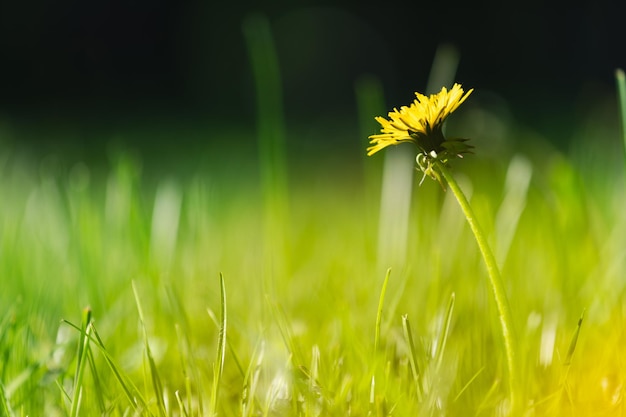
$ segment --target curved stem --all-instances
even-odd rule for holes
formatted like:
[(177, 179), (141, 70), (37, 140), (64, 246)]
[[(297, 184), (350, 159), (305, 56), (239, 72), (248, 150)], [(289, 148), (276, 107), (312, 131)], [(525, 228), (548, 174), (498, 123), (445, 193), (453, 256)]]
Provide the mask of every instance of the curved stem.
[(511, 412), (515, 413), (519, 404), (517, 400), (518, 386), (517, 348), (513, 326), (511, 310), (497, 263), (485, 236), (471, 207), (465, 195), (448, 169), (443, 163), (435, 158), (433, 158), (433, 164), (443, 176), (450, 187), (463, 211), (477, 242), (488, 271), (489, 279), (497, 307), (504, 341), (508, 370), (511, 405)]

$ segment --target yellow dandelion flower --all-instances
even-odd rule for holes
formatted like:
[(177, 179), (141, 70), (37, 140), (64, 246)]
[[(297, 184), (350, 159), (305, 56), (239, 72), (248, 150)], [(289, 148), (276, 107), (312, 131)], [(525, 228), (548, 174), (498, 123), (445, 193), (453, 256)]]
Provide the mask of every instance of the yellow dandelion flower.
[(382, 125), (381, 133), (369, 137), (371, 146), (367, 149), (368, 155), (372, 155), (385, 147), (405, 142), (412, 142), (417, 146), (421, 154), (427, 157), (432, 156), (437, 157), (443, 161), (469, 151), (471, 147), (464, 143), (467, 139), (445, 139), (442, 129), (445, 120), (453, 112), (466, 100), (473, 90), (471, 89), (465, 93), (460, 84), (455, 84), (449, 92), (445, 87), (438, 93), (427, 96), (416, 92), (416, 98), (410, 106), (403, 106), (388, 113), (389, 120), (382, 117), (375, 118)]

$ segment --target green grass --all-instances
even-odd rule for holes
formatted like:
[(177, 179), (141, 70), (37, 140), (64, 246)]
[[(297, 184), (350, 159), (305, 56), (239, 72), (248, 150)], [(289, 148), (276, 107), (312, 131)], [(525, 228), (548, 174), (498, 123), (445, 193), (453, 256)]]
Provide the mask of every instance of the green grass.
[[(251, 174), (256, 164), (244, 157), (237, 167), (210, 165), (189, 176), (168, 172), (145, 177), (140, 159), (122, 151), (105, 168), (47, 158), (27, 160), (4, 148), (0, 181), (0, 270), (3, 286), (0, 296), (0, 410), (7, 415), (181, 415), (496, 415), (507, 406), (505, 353), (501, 345), (497, 317), (478, 248), (453, 197), (432, 181), (414, 189), (405, 261), (402, 265), (381, 265), (377, 258), (378, 197), (364, 181), (362, 163), (380, 165), (343, 150), (334, 162), (321, 154), (304, 158), (291, 155), (289, 186), (286, 196), (289, 215), (277, 229), (287, 244), (280, 248), (268, 247), (276, 238), (263, 219), (266, 204), (259, 181)], [(619, 158), (593, 158), (604, 151), (597, 142), (578, 142), (567, 156), (534, 140), (520, 150), (471, 156), (453, 166), (499, 258), (519, 337), (525, 405), (539, 415), (618, 415), (622, 413), (623, 349), (624, 240), (626, 225), (623, 214), (624, 184)], [(238, 157), (226, 149), (214, 158)], [(453, 128), (473, 129), (461, 119)], [(268, 256), (280, 265), (267, 265)]]
[[(0, 415), (12, 416), (369, 416), (505, 416), (510, 405), (506, 353), (501, 340), (501, 328), (479, 248), (452, 193), (432, 181), (412, 181), (408, 218), (395, 221), (393, 207), (381, 203), (381, 157), (364, 158), (367, 114), (378, 111), (383, 91), (375, 79), (364, 78), (356, 85), (362, 134), (344, 126), (305, 126), (325, 139), (305, 148), (284, 125), (278, 68), (267, 21), (253, 16), (244, 25), (256, 78), (259, 115), (257, 147), (251, 142), (254, 132), (210, 129), (210, 142), (184, 152), (147, 156), (117, 145), (98, 161), (59, 151), (40, 155), (7, 144), (0, 149)], [(532, 132), (478, 102), (458, 111), (450, 121), (449, 134), (472, 138), (477, 153), (453, 164), (454, 175), (467, 195), (498, 261), (516, 329), (519, 372), (515, 390), (529, 416), (624, 415), (624, 318), (626, 223), (623, 153), (618, 124), (606, 122), (606, 108), (590, 106), (568, 151), (558, 151)], [(146, 128), (136, 135), (167, 137), (167, 133)], [(173, 129), (168, 136), (176, 139), (182, 133)], [(405, 230), (390, 230), (406, 221)], [(607, 107), (617, 118), (617, 105)]]

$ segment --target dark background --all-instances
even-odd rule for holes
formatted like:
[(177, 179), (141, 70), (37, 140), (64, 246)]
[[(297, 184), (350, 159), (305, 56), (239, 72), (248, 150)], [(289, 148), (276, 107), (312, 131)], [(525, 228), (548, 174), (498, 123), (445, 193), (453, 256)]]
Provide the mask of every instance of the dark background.
[[(341, 2), (279, 1), (260, 6), (238, 2), (140, 0), (130, 1), (76, 1), (56, 2), (37, 0), (29, 2), (9, 1), (0, 3), (0, 124), (46, 129), (58, 126), (84, 126), (74, 140), (89, 141), (89, 129), (114, 132), (116, 126), (137, 125), (156, 126), (167, 122), (254, 126), (254, 88), (241, 23), (252, 13), (263, 13), (271, 24), (280, 59), (288, 121), (318, 123), (326, 117), (355, 118), (354, 82), (366, 73), (380, 77), (389, 107), (400, 106), (412, 99), (412, 91), (424, 91), (436, 47), (444, 42), (454, 45), (462, 55), (456, 79), (466, 87), (499, 95), (508, 103), (521, 123), (556, 136), (555, 141), (567, 140), (569, 123), (599, 98), (614, 96), (614, 70), (626, 66), (624, 14), (623, 2), (604, 0), (558, 6), (534, 0), (522, 3), (506, 2), (382, 2), (369, 6), (357, 6)], [(30, 139), (46, 141), (46, 133)]]

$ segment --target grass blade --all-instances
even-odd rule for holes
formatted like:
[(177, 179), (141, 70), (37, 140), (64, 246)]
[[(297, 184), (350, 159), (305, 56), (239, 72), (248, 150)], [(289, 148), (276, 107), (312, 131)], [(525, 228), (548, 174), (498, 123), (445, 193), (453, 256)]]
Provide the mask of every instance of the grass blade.
[(455, 302), (455, 293), (452, 293), (450, 299), (446, 313), (445, 319), (438, 338), (436, 356), (435, 355), (436, 371), (440, 370), (441, 365), (449, 331), (451, 320)]
[[(147, 402), (135, 385), (125, 377), (109, 353), (105, 348), (104, 344), (97, 331), (94, 325), (91, 325), (92, 331), (90, 338), (93, 336), (92, 340), (99, 349), (121, 387), (125, 395), (135, 412), (138, 413), (142, 410), (147, 410)], [(152, 412), (147, 414), (152, 416)]]
[(563, 363), (564, 366), (570, 366), (571, 362), (577, 343), (579, 337), (582, 324), (584, 317), (585, 312), (583, 311), (578, 321), (577, 326), (571, 339), (565, 359)]
[(305, 399), (305, 416), (311, 416), (316, 415), (316, 406), (318, 405), (320, 388), (321, 388), (318, 381), (319, 376), (320, 348), (315, 344), (312, 348), (310, 371), (300, 367), (301, 374), (306, 378), (307, 388)]
[(461, 396), (468, 388), (478, 377), (485, 369), (483, 365), (469, 380), (460, 390), (454, 398), (453, 402), (459, 401), (458, 400)]
[[(187, 415), (192, 412), (192, 398), (191, 377), (194, 380), (196, 388), (198, 392), (204, 392), (202, 385), (202, 381), (199, 372), (198, 367), (194, 365), (196, 362), (187, 333), (186, 334), (178, 323), (175, 326), (178, 342), (179, 340), (179, 350), (181, 366), (185, 375), (185, 385), (187, 400), (187, 406), (185, 409), (185, 414)], [(199, 415), (203, 415), (202, 396), (198, 395), (197, 400), (198, 402), (197, 407)], [(178, 402), (182, 401), (179, 390), (178, 389), (175, 393)], [(187, 331), (189, 331), (186, 325)]]
[(269, 301), (272, 308), (278, 328), (284, 343), (291, 357), (291, 362), (297, 367), (304, 365), (303, 355), (294, 340), (293, 333), (288, 321), (287, 316), (281, 306), (276, 303)]
[(178, 390), (176, 391), (175, 392), (175, 397), (177, 401), (180, 411), (180, 415), (184, 417), (189, 417), (189, 413), (188, 413), (183, 401), (180, 396), (180, 392)]
[(83, 388), (82, 384), (84, 375), (84, 371), (87, 360), (87, 355), (88, 349), (91, 318), (91, 309), (86, 307), (83, 311), (81, 323), (81, 333), (78, 344), (76, 368), (73, 386), (73, 392), (71, 402), (70, 417), (76, 417), (79, 415), (80, 405), (82, 398)]
[(376, 322), (375, 336), (374, 347), (374, 351), (377, 352), (379, 347), (380, 339), (380, 333), (382, 317), (384, 300), (389, 279), (390, 278), (391, 268), (389, 268), (386, 274), (381, 291), (379, 299), (377, 315)]
[(242, 417), (247, 417), (253, 414), (255, 404), (258, 405), (256, 399), (256, 394), (262, 365), (264, 357), (264, 343), (260, 342), (254, 349), (249, 366), (244, 379), (244, 393), (242, 397)]
[(621, 130), (625, 154), (624, 152), (624, 156), (626, 161), (626, 75), (622, 69), (617, 69), (615, 73), (617, 87), (619, 107), (620, 111), (619, 117), (621, 122)]
[(217, 410), (219, 390), (224, 367), (224, 361), (226, 349), (227, 321), (226, 295), (223, 275), (220, 273), (220, 327), (219, 331), (216, 364), (214, 368), (213, 383), (211, 395), (210, 416), (217, 416)]
[(420, 370), (417, 359), (417, 351), (416, 351), (410, 323), (407, 315), (403, 315), (402, 318), (403, 333), (407, 344), (409, 349), (409, 360), (411, 368), (411, 371), (416, 388), (417, 397), (420, 402), (422, 401), (423, 389), (421, 381), (421, 377)]
[(160, 417), (166, 417), (167, 415), (164, 399), (164, 395), (162, 383), (159, 375), (158, 370), (151, 351), (148, 339), (147, 330), (145, 324), (144, 316), (135, 282), (132, 282), (132, 287), (135, 298), (136, 304), (143, 333), (145, 351), (149, 366), (150, 372), (150, 376), (158, 407)]
[(3, 384), (0, 383), (0, 412), (1, 412), (3, 416), (5, 416), (9, 417), (13, 415), (8, 398), (6, 397), (4, 388)]
[(94, 392), (96, 399), (97, 404), (101, 414), (102, 415), (106, 414), (106, 408), (104, 396), (104, 388), (101, 383), (101, 379), (97, 370), (93, 354), (93, 350), (91, 347), (91, 343), (87, 347), (87, 358), (94, 384)]
[(376, 389), (375, 376), (372, 376), (371, 379), (370, 387), (369, 400), (370, 411), (369, 411), (368, 415), (375, 415), (376, 409)]
[[(226, 345), (232, 357), (233, 362), (238, 370), (241, 376), (245, 378), (245, 372), (242, 365), (240, 360), (232, 344), (229, 339), (226, 339)], [(209, 308), (207, 311), (211, 319), (215, 325), (219, 328), (221, 327), (221, 323), (213, 311)]]
[(12, 306), (0, 322), (0, 381), (6, 381), (8, 364), (11, 355), (16, 325), (16, 321), (14, 308)]

